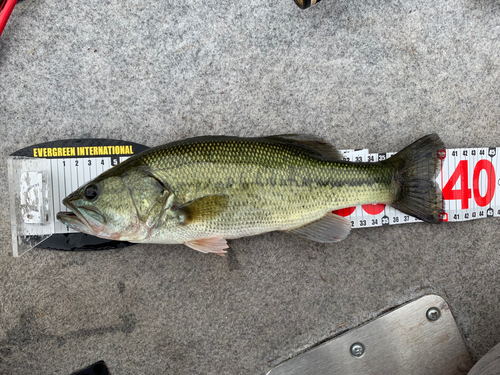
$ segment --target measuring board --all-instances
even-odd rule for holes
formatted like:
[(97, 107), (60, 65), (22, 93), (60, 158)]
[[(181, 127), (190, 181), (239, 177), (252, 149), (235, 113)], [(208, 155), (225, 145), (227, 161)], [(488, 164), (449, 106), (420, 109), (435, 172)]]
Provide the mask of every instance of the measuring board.
[(77, 188), (130, 157), (149, 148), (136, 143), (106, 139), (76, 139), (50, 142), (31, 146), (15, 152), (8, 158), (13, 256), (18, 257), (35, 246), (65, 250), (80, 249), (108, 249), (126, 246), (130, 243), (122, 241), (113, 241), (102, 239), (74, 231), (56, 219), (57, 212), (69, 210), (61, 203), (63, 199)]
[[(74, 231), (56, 219), (57, 212), (69, 210), (62, 204), (62, 199), (87, 182), (93, 179), (106, 170), (122, 162), (131, 156), (149, 148), (136, 143), (105, 139), (87, 139), (57, 141), (31, 146), (13, 153), (8, 160), (9, 174), (13, 254), (16, 258), (35, 246), (66, 250), (105, 249), (125, 246), (129, 243), (101, 239)], [(461, 148), (441, 150), (439, 156), (441, 163), (441, 171), (436, 180), (443, 192), (444, 205), (441, 217), (443, 221), (461, 221), (500, 216), (500, 195), (495, 193), (500, 182), (495, 175), (499, 167), (498, 155), (500, 148)], [(388, 205), (382, 204), (370, 204), (333, 211), (350, 220), (353, 228), (359, 228), (419, 222), (420, 220), (403, 213)], [(370, 153), (368, 149), (355, 150), (341, 150), (344, 160), (355, 162), (378, 162), (390, 157), (396, 153)]]
[[(496, 188), (500, 183), (500, 179), (497, 180), (496, 171), (500, 168), (498, 155), (500, 148), (486, 148), (463, 148), (442, 150), (439, 156), (441, 163), (441, 171), (436, 180), (442, 191), (444, 203), (443, 211), (441, 215), (443, 222), (451, 222), (464, 221), (488, 217), (500, 217), (500, 194), (496, 194)], [(388, 205), (382, 204), (369, 204), (360, 206), (346, 208), (334, 212), (352, 221), (352, 228), (374, 227), (384, 225), (401, 224), (422, 221), (403, 213)], [(369, 153), (367, 149), (354, 152), (348, 151), (344, 152), (344, 160), (359, 162), (375, 162), (384, 160), (395, 154), (394, 152), (388, 153)]]

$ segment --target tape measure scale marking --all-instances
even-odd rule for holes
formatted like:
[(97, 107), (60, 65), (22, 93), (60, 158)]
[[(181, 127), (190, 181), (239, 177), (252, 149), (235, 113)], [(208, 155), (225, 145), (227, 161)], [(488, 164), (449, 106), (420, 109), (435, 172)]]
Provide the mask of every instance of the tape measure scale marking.
[[(496, 172), (499, 166), (498, 155), (500, 148), (462, 148), (456, 149), (438, 150), (438, 157), (441, 161), (441, 171), (436, 181), (442, 190), (443, 194), (443, 210), (440, 214), (442, 221), (464, 221), (488, 217), (500, 216), (500, 199), (496, 194), (496, 186), (500, 184), (500, 179), (497, 180)], [(351, 207), (340, 210), (334, 212), (349, 219), (353, 224), (353, 228), (370, 227), (415, 222), (420, 222), (416, 218), (409, 216), (389, 206), (381, 210), (382, 204), (378, 210), (368, 208), (370, 204), (358, 207)], [(384, 160), (394, 153), (367, 154), (361, 160), (371, 162)]]
[(8, 159), (13, 255), (18, 257), (35, 246), (46, 248), (65, 250), (96, 250), (117, 248), (128, 246), (127, 242), (119, 242), (102, 239), (71, 230), (56, 219), (57, 212), (68, 210), (62, 203), (63, 198), (88, 181), (93, 179), (106, 170), (130, 157), (149, 148), (138, 143), (107, 139), (73, 139), (48, 142), (27, 147), (12, 153)]
[[(136, 143), (105, 139), (57, 141), (31, 146), (13, 153), (9, 158), (10, 194), (17, 192), (17, 198), (11, 195), (11, 219), (13, 223), (13, 242), (20, 246), (17, 256), (35, 245), (42, 247), (70, 250), (103, 249), (122, 247), (128, 243), (116, 243), (75, 232), (56, 220), (56, 212), (68, 210), (62, 203), (62, 199), (80, 186), (123, 160), (148, 148)], [(500, 216), (500, 198), (496, 193), (496, 186), (500, 184), (496, 172), (499, 167), (499, 148), (462, 148), (440, 150), (438, 156), (441, 161), (441, 171), (436, 180), (443, 192), (443, 204), (442, 221), (461, 221)], [(369, 204), (355, 207), (348, 207), (334, 212), (350, 220), (354, 228), (361, 228), (410, 223), (421, 221), (384, 204)], [(378, 162), (390, 157), (395, 153), (370, 153), (367, 149), (342, 151), (344, 159), (357, 162)], [(24, 240), (26, 247), (20, 251)]]

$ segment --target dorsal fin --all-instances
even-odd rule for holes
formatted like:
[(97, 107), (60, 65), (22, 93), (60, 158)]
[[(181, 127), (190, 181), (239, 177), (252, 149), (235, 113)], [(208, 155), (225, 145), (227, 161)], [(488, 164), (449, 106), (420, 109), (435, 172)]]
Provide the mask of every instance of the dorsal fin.
[(314, 135), (302, 134), (284, 134), (282, 135), (270, 136), (265, 138), (273, 140), (278, 141), (294, 144), (310, 150), (315, 154), (314, 156), (333, 161), (338, 160), (343, 160), (343, 156), (333, 145), (322, 139)]

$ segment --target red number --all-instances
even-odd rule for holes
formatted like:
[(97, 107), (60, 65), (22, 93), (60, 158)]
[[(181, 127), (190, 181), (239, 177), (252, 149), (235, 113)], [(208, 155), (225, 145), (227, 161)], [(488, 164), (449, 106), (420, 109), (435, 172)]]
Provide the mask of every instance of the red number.
[(365, 204), (367, 205), (362, 205), (363, 210), (367, 213), (373, 215), (377, 215), (383, 212), (385, 208), (385, 204)]
[(340, 210), (333, 211), (333, 213), (343, 217), (346, 217), (350, 215), (354, 212), (356, 207), (347, 207), (349, 208), (338, 209)]
[[(473, 186), (474, 198), (478, 206), (483, 207), (488, 205), (491, 201), (495, 191), (496, 183), (496, 179), (494, 167), (490, 161), (485, 159), (481, 159), (483, 160), (479, 160), (474, 169), (473, 178)], [(487, 175), (487, 190), (484, 196), (481, 196), (479, 189), (479, 178), (481, 170), (485, 170)]]
[[(462, 209), (469, 209), (469, 199), (472, 197), (471, 190), (468, 186), (468, 165), (467, 160), (463, 160), (459, 162), (457, 167), (446, 184), (442, 189), (443, 199), (448, 200), (461, 200), (462, 204)], [(455, 185), (460, 177), (460, 189), (454, 189)]]

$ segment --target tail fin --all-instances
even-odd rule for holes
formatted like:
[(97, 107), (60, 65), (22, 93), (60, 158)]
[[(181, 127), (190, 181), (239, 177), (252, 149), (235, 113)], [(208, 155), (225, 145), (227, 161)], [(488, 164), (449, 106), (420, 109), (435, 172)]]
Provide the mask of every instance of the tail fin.
[(438, 223), (442, 221), (439, 214), (442, 210), (442, 204), (443, 200), (441, 191), (435, 180), (440, 170), (441, 164), (438, 158), (438, 150), (444, 149), (444, 145), (437, 134), (430, 134), (418, 140), (382, 163), (392, 165), (395, 169), (394, 178), (394, 182), (397, 187), (397, 191), (395, 199), (391, 205), (401, 211), (424, 221), (432, 223)]

